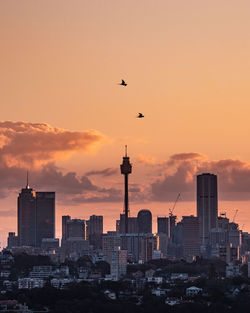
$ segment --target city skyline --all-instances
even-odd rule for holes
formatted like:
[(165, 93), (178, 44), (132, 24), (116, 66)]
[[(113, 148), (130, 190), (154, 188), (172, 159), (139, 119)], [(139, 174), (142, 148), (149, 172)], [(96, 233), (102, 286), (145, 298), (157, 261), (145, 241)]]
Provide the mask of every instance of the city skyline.
[[(218, 175), (219, 199), (218, 212), (225, 212), (232, 219), (237, 208), (236, 220), (245, 231), (250, 231), (250, 156), (247, 141), (249, 129), (248, 117), (250, 113), (249, 74), (249, 62), (250, 44), (248, 32), (250, 25), (249, 13), (250, 3), (245, 0), (212, 2), (160, 0), (154, 3), (148, 0), (119, 2), (114, 0), (106, 1), (55, 1), (35, 2), (30, 0), (20, 2), (2, 1), (0, 5), (0, 29), (1, 39), (0, 64), (2, 71), (0, 78), (0, 100), (1, 110), (0, 133), (0, 242), (3, 247), (9, 230), (16, 231), (16, 196), (24, 184), (27, 169), (30, 173), (30, 183), (35, 190), (56, 191), (56, 235), (61, 233), (60, 216), (69, 214), (73, 218), (87, 218), (93, 212), (98, 215), (104, 215), (104, 229), (115, 229), (115, 220), (123, 210), (123, 180), (118, 171), (126, 144), (134, 171), (130, 176), (130, 214), (135, 217), (140, 209), (150, 209), (153, 215), (153, 230), (156, 231), (156, 217), (167, 215), (179, 192), (182, 196), (175, 209), (177, 216), (196, 214), (195, 179), (197, 174), (209, 172)], [(127, 87), (119, 86), (122, 78), (127, 83)], [(145, 117), (141, 119), (136, 118), (140, 111)]]

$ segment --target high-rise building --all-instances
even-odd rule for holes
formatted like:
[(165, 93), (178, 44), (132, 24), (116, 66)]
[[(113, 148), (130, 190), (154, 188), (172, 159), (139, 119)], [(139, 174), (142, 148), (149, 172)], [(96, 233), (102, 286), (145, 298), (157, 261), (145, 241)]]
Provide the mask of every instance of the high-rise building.
[(91, 246), (92, 244), (94, 248), (97, 249), (101, 249), (102, 247), (102, 243), (103, 225), (103, 216), (101, 216), (91, 215), (89, 221), (87, 230), (88, 234), (88, 239)]
[(102, 244), (103, 254), (106, 258), (106, 261), (110, 264), (111, 264), (112, 258), (112, 252), (113, 252), (115, 247), (117, 247), (121, 245), (121, 242), (120, 235), (113, 231), (110, 231), (108, 232), (102, 236)]
[(114, 249), (112, 253), (111, 266), (110, 271), (111, 269), (111, 275), (114, 280), (118, 281), (122, 276), (126, 275), (127, 267), (127, 250), (122, 250), (120, 246), (116, 247), (114, 247)]
[(169, 222), (169, 218), (165, 217), (157, 217), (157, 233), (160, 234), (160, 233), (163, 234), (167, 234), (168, 236)]
[(26, 188), (22, 189), (21, 193), (19, 193), (18, 202), (18, 230), (19, 246), (36, 246), (36, 193), (27, 183)]
[(121, 249), (127, 250), (128, 252), (128, 259), (132, 262), (141, 262), (143, 263), (148, 261), (152, 259), (154, 250), (159, 250), (159, 236), (156, 236), (151, 233), (138, 233), (136, 234), (120, 234), (120, 243)]
[[(128, 217), (128, 229), (127, 233), (138, 233), (138, 222), (137, 217)], [(125, 230), (125, 214), (120, 214), (120, 222), (118, 223), (119, 227), (119, 233), (124, 234), (122, 233), (126, 233)]]
[(66, 216), (62, 216), (62, 241), (66, 240), (67, 236), (67, 221), (71, 219), (72, 218), (68, 215)]
[(25, 189), (24, 187), (18, 197), (18, 238), (20, 246), (27, 246), (40, 247), (43, 238), (55, 238), (55, 192), (37, 192), (29, 187), (28, 181)]
[(152, 215), (150, 211), (148, 210), (140, 210), (138, 213), (137, 219), (138, 223), (138, 232), (141, 233), (152, 233)]
[(200, 251), (199, 224), (199, 220), (197, 217), (191, 216), (183, 216), (182, 220), (183, 228), (183, 253), (184, 257), (194, 256), (198, 256), (200, 255)]
[(85, 220), (79, 219), (69, 219), (71, 220), (67, 220), (66, 227), (66, 239), (73, 238), (80, 238), (84, 240), (86, 239), (86, 235), (85, 230), (86, 232), (85, 224)]
[(40, 247), (42, 243), (42, 239), (45, 238), (55, 238), (55, 192), (37, 192), (36, 195), (36, 246)]
[(213, 174), (207, 173), (203, 173), (205, 174), (197, 175), (197, 215), (199, 219), (200, 223), (200, 237), (202, 248), (205, 249), (205, 247), (209, 245), (209, 233), (211, 229), (217, 227), (218, 209), (218, 203), (217, 180), (217, 176)]

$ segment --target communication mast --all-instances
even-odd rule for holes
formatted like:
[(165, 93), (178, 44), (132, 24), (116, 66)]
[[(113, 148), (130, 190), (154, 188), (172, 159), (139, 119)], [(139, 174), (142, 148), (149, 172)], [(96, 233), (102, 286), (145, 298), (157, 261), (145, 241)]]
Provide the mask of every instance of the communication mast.
[(125, 155), (123, 158), (123, 162), (120, 166), (121, 174), (124, 175), (124, 206), (125, 224), (125, 233), (128, 233), (128, 219), (129, 209), (128, 190), (128, 175), (131, 174), (132, 170), (132, 165), (131, 165), (129, 157), (127, 155), (127, 144), (125, 147)]

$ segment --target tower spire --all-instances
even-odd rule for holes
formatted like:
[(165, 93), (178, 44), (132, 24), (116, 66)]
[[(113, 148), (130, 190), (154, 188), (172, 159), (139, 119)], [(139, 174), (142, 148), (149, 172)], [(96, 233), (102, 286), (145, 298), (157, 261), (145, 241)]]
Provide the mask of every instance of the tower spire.
[(124, 176), (124, 206), (125, 224), (125, 233), (128, 233), (128, 215), (129, 211), (128, 192), (128, 175), (131, 174), (132, 170), (132, 166), (130, 162), (130, 160), (127, 154), (127, 145), (125, 145), (125, 155), (123, 158), (123, 162), (120, 166), (122, 176), (123, 174)]
[(27, 169), (27, 178), (26, 189), (27, 189), (31, 188), (29, 186), (29, 173)]
[(127, 157), (127, 145), (125, 145), (125, 157)]

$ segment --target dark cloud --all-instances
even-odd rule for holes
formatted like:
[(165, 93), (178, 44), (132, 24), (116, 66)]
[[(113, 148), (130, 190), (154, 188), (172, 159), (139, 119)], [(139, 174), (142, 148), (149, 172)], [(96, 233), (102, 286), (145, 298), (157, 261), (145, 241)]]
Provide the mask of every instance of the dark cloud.
[(90, 171), (84, 174), (87, 176), (90, 176), (97, 175), (105, 177), (114, 175), (118, 173), (118, 169), (114, 168), (105, 168), (107, 169), (100, 170), (96, 170)]
[(196, 176), (198, 174), (206, 172), (210, 172), (218, 176), (218, 182), (219, 196), (220, 200), (237, 201), (250, 200), (250, 163), (235, 159), (228, 159), (211, 161), (204, 155), (197, 153), (183, 153), (171, 156), (165, 163), (169, 165), (168, 171), (164, 173), (163, 177), (159, 178), (152, 183), (151, 182), (152, 199), (155, 201), (173, 201), (176, 196), (179, 192), (182, 194), (182, 200), (187, 201), (191, 201), (195, 200)]

